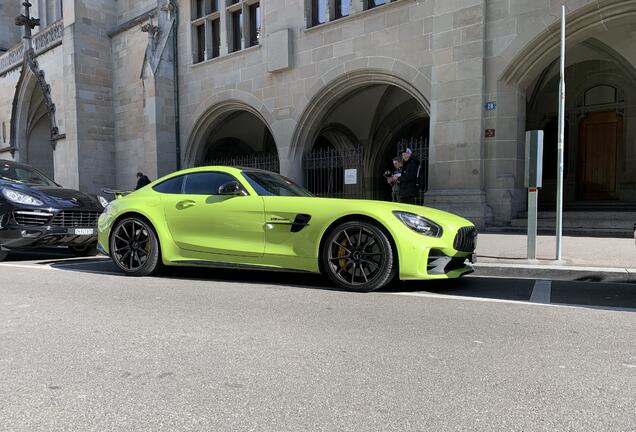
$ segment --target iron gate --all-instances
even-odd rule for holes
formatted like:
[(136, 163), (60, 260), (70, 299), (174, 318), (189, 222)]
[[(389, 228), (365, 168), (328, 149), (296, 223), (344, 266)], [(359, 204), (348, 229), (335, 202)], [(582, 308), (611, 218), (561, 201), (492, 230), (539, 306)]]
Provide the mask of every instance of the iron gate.
[(307, 189), (318, 197), (344, 198), (363, 198), (365, 194), (363, 166), (363, 153), (361, 147), (345, 151), (340, 151), (332, 147), (315, 149), (304, 157), (303, 166)]
[(261, 153), (263, 154), (245, 155), (222, 158), (216, 158), (211, 160), (207, 160), (197, 165), (198, 166), (211, 166), (215, 165), (222, 166), (229, 166), (251, 168), (256, 168), (270, 171), (278, 173), (280, 172), (280, 162), (277, 154), (273, 153)]

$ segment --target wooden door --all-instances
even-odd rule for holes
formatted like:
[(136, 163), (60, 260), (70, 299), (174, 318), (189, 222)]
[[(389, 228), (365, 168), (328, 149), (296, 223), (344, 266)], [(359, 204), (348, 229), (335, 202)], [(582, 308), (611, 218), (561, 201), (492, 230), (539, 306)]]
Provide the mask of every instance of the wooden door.
[(585, 119), (580, 123), (577, 180), (577, 198), (581, 200), (610, 200), (619, 198), (618, 181), (618, 157), (622, 147), (623, 133), (623, 119), (615, 112), (599, 112), (587, 114)]

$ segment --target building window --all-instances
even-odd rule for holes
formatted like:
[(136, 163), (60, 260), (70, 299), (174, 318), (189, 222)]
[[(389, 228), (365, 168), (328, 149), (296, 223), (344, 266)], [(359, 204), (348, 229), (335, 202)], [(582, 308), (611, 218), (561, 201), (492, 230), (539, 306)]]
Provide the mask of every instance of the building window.
[(6, 126), (4, 121), (2, 124), (2, 137), (3, 143), (6, 143)]
[(350, 1), (348, 0), (336, 0), (335, 5), (335, 17), (336, 19), (345, 17), (349, 15), (350, 11)]
[[(190, 0), (191, 10), (191, 30), (193, 63), (198, 63), (218, 57), (223, 53), (232, 53), (247, 47), (259, 45), (262, 33), (262, 16), (260, 0)], [(220, 14), (224, 8), (225, 12)]]
[(220, 21), (219, 0), (191, 0), (192, 32), (192, 45), (193, 63), (199, 63), (219, 56), (221, 43), (220, 36)]
[(205, 24), (200, 24), (195, 27), (195, 31), (194, 35), (195, 41), (194, 40), (195, 48), (195, 63), (197, 63), (205, 61), (206, 44), (205, 43)]
[(367, 9), (371, 9), (385, 4), (388, 2), (385, 0), (368, 0), (367, 3)]
[(242, 9), (240, 9), (230, 13), (230, 28), (229, 32), (231, 43), (229, 50), (230, 52), (234, 52), (238, 51), (242, 49), (243, 19), (242, 13)]
[(249, 46), (255, 46), (259, 44), (261, 35), (261, 18), (260, 3), (254, 3), (249, 6)]
[(220, 19), (210, 20), (211, 32), (211, 46), (212, 44), (211, 51), (212, 49), (211, 56), (213, 58), (217, 58), (220, 54)]
[(311, 26), (319, 25), (328, 22), (328, 6), (329, 0), (312, 0), (311, 17)]

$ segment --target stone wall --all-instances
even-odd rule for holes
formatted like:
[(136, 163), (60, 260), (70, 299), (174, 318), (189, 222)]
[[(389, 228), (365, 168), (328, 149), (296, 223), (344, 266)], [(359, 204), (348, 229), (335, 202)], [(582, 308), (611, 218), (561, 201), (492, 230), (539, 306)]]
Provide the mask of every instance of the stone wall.
[(14, 23), (15, 18), (20, 14), (22, 0), (3, 0), (0, 4), (0, 54), (2, 54), (3, 50), (8, 50), (21, 41), (21, 29), (15, 26)]

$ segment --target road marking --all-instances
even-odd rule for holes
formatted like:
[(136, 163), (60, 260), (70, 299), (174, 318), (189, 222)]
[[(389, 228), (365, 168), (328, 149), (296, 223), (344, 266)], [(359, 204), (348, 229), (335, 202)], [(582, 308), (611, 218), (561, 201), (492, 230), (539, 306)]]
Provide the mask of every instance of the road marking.
[(551, 304), (551, 281), (547, 280), (537, 280), (534, 285), (532, 293), (530, 297), (530, 302), (534, 303)]
[[(0, 264), (0, 268), (5, 267), (15, 268), (34, 269), (42, 270), (63, 271), (73, 271), (68, 269), (69, 264), (61, 265), (61, 267), (54, 267), (49, 264), (23, 264), (5, 263)], [(91, 270), (82, 270), (80, 271), (84, 273), (88, 273), (110, 275), (121, 276), (121, 273), (111, 272), (107, 271)], [(60, 264), (55, 264), (56, 266), (60, 266)], [(86, 262), (81, 264), (87, 264)], [(80, 270), (76, 270), (79, 272)]]
[(581, 304), (573, 304), (551, 303), (547, 304), (541, 303), (533, 303), (526, 301), (502, 299), (478, 297), (462, 296), (442, 294), (422, 292), (378, 292), (378, 294), (404, 296), (418, 297), (438, 299), (453, 300), (469, 301), (489, 303), (501, 303), (540, 307), (549, 307), (575, 309), (582, 309), (580, 308), (622, 312), (636, 312), (636, 308), (627, 308), (608, 306), (601, 306)]
[(622, 366), (630, 368), (636, 368), (636, 364), (631, 364), (623, 363)]

